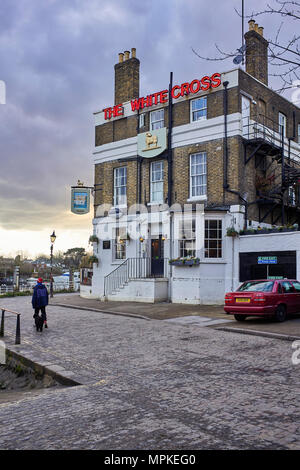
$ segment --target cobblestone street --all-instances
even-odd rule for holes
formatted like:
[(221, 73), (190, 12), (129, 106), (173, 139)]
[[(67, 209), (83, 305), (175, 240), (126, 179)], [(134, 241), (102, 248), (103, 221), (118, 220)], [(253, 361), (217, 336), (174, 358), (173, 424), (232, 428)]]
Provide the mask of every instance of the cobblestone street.
[(0, 449), (158, 449), (300, 449), (300, 423), (299, 400), (300, 367), (292, 364), (292, 343), (288, 341), (221, 331), (205, 327), (107, 314), (52, 305), (47, 309), (49, 329), (38, 334), (33, 327), (32, 311), (29, 297), (1, 299), (0, 305), (22, 313), (21, 324), (22, 345), (14, 346), (15, 318), (8, 318), (5, 323), (5, 342), (8, 348), (40, 364), (47, 364), (83, 385), (43, 390), (42, 395), (35, 392), (22, 394), (10, 402), (0, 402)]

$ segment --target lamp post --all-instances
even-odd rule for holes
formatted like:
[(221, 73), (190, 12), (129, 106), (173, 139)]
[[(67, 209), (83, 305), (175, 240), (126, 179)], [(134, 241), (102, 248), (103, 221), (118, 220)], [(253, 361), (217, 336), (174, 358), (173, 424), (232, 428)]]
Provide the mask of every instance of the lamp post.
[(50, 296), (52, 299), (53, 295), (53, 278), (52, 274), (53, 264), (53, 245), (56, 239), (55, 231), (53, 231), (53, 232), (50, 236), (51, 243), (50, 252)]

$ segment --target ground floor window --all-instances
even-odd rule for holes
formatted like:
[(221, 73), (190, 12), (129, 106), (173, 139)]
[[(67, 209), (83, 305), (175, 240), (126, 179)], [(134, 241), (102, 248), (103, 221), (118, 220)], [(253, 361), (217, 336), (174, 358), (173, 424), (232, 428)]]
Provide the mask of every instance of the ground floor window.
[(114, 258), (117, 260), (121, 260), (126, 259), (126, 247), (127, 229), (124, 227), (118, 227), (115, 229), (114, 250)]
[(195, 257), (196, 255), (196, 223), (195, 218), (191, 219), (184, 219), (180, 220), (179, 225), (179, 257), (186, 257), (190, 256)]
[(205, 222), (205, 238), (204, 242), (205, 250), (205, 258), (222, 258), (222, 220), (207, 219)]
[(82, 285), (86, 285), (91, 286), (92, 284), (92, 280), (93, 272), (92, 268), (81, 268), (80, 275), (80, 281)]

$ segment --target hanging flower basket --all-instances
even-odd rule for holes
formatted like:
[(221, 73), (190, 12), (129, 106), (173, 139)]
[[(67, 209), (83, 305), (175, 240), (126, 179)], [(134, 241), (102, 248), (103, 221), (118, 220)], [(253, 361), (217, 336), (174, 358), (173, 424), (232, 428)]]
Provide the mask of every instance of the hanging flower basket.
[(231, 237), (235, 238), (233, 237), (238, 237), (239, 233), (232, 227), (228, 227), (230, 228), (227, 228), (227, 236)]
[(95, 235), (91, 235), (89, 238), (89, 243), (99, 243), (99, 240), (97, 236)]
[(99, 259), (95, 256), (91, 256), (89, 257), (89, 261), (91, 264), (95, 264), (93, 263), (97, 264), (99, 263)]

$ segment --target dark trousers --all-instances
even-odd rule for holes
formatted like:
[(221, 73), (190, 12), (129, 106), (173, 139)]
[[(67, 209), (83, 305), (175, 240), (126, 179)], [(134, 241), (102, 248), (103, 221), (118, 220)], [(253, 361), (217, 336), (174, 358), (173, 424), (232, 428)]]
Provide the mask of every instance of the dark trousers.
[(47, 320), (46, 311), (46, 307), (44, 306), (41, 307), (39, 307), (35, 308), (35, 315), (39, 315), (39, 311), (41, 310), (41, 316), (44, 322), (45, 321)]

